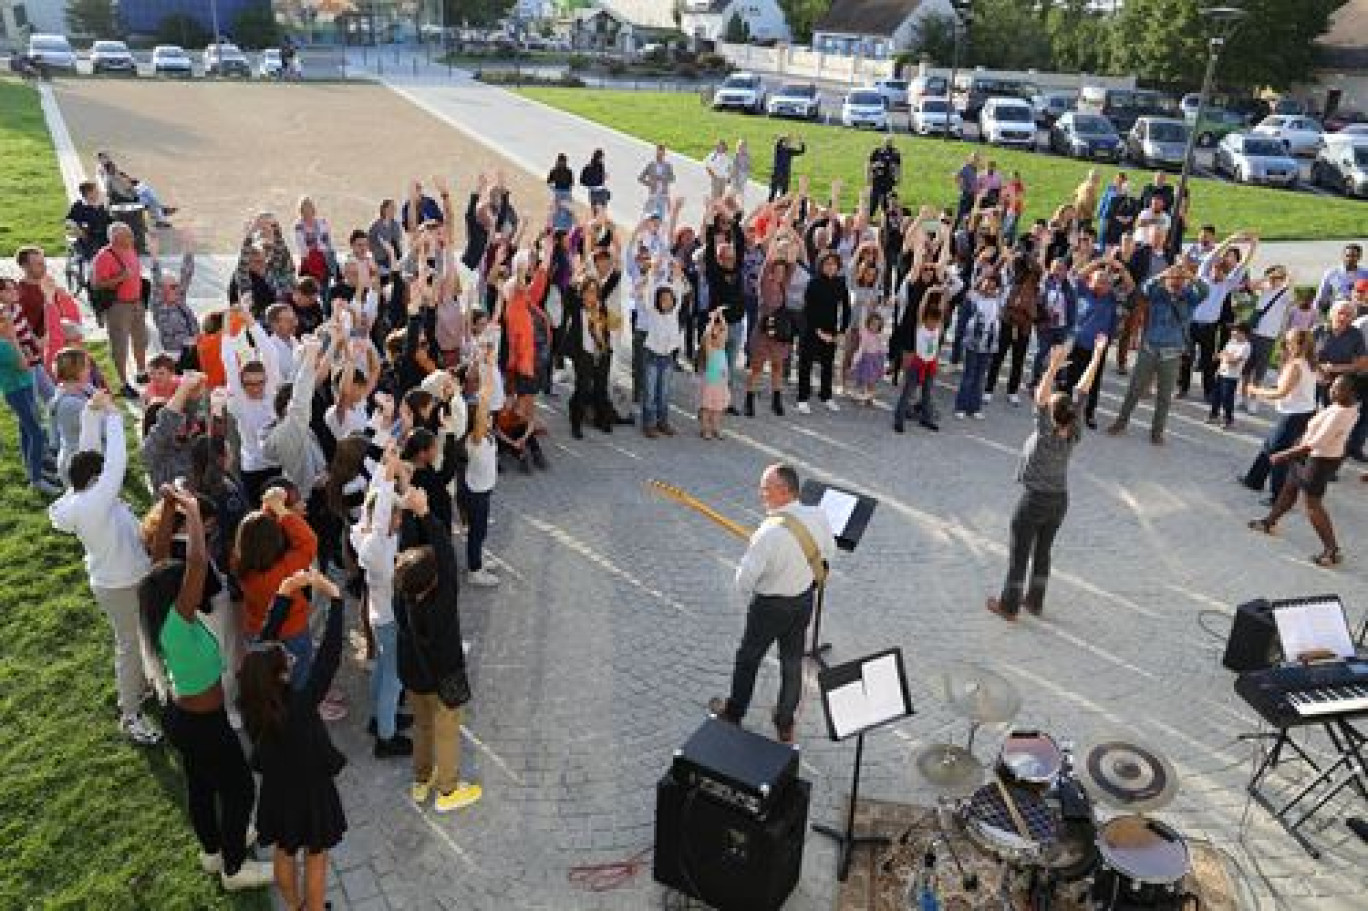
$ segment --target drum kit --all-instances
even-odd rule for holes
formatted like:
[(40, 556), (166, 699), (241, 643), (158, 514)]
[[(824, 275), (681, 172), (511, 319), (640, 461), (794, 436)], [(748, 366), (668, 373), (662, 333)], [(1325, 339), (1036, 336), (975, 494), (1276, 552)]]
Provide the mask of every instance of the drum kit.
[[(974, 753), (974, 739), (981, 726), (1010, 724), (1021, 709), (1021, 698), (1009, 680), (986, 668), (967, 664), (954, 666), (943, 675), (944, 697), (951, 709), (971, 724), (967, 746), (941, 742), (922, 749), (913, 761), (919, 775), (942, 794), (935, 817), (939, 837), (934, 840), (948, 849), (966, 893), (977, 890), (976, 876), (967, 872), (948, 835), (957, 831), (996, 865), (1001, 876), (997, 895), (984, 895), (980, 907), (1020, 908), (1023, 892), (1032, 911), (1044, 911), (1069, 898), (1072, 906), (1101, 911), (1180, 911), (1195, 904), (1196, 897), (1183, 891), (1182, 882), (1192, 869), (1188, 846), (1180, 832), (1146, 814), (1167, 807), (1178, 794), (1178, 779), (1170, 762), (1157, 752), (1119, 734), (1098, 739), (1082, 748), (1077, 763), (1072, 745), (1035, 730), (1010, 728), (991, 769)], [(907, 896), (908, 908), (926, 907), (924, 879)], [(1104, 819), (1097, 803), (1117, 811)]]

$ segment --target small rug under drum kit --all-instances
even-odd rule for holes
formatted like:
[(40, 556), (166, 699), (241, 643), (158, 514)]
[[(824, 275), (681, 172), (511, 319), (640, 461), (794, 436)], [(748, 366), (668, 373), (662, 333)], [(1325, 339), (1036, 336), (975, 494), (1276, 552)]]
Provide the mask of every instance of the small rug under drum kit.
[(860, 851), (839, 894), (838, 911), (960, 911), (991, 908), (1009, 911), (1238, 911), (1232, 882), (1221, 854), (1209, 845), (1193, 842), (1169, 824), (1150, 815), (1170, 805), (1180, 790), (1176, 770), (1165, 757), (1122, 733), (1093, 740), (1075, 755), (1072, 745), (1040, 730), (1009, 729), (993, 760), (985, 763), (975, 751), (975, 737), (983, 725), (1010, 724), (1020, 709), (1022, 700), (1011, 682), (988, 668), (960, 664), (943, 675), (945, 698), (951, 710), (970, 722), (967, 744), (934, 743), (917, 752), (913, 765), (918, 775), (940, 793), (935, 807), (864, 801), (857, 804), (855, 832), (886, 837), (889, 843)]

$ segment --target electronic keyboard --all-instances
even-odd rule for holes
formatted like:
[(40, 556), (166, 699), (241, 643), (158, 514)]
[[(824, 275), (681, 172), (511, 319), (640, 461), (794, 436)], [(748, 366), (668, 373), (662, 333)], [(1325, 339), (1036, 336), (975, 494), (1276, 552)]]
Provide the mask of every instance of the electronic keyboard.
[(1368, 662), (1360, 658), (1308, 665), (1294, 664), (1240, 674), (1235, 683), (1235, 690), (1248, 704), (1273, 725), (1282, 728), (1303, 724), (1311, 724), (1359, 714), (1368, 714)]

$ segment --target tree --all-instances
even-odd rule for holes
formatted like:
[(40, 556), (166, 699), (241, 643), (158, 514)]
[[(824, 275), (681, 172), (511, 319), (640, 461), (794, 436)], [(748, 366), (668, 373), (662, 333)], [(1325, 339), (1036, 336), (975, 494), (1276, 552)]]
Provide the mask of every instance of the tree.
[(117, 14), (112, 0), (69, 0), (66, 9), (67, 22), (72, 33), (100, 38), (111, 38), (119, 34)]
[(725, 27), (723, 41), (730, 43), (738, 44), (748, 42), (750, 37), (750, 30), (748, 25), (737, 12), (733, 12)]
[(950, 65), (953, 59), (954, 51), (956, 21), (953, 15), (942, 13), (932, 13), (920, 18), (915, 25), (908, 49), (914, 59), (926, 55), (934, 65), (945, 66)]
[(501, 19), (506, 17), (514, 4), (514, 0), (443, 0), (447, 25), (451, 27), (466, 25), (473, 27), (486, 27), (495, 25)]
[(243, 8), (233, 20), (231, 36), (241, 46), (247, 48), (263, 48), (279, 45), (282, 35), (271, 5), (264, 3), (256, 3)]
[[(1242, 5), (1248, 14), (1222, 52), (1216, 81), (1225, 86), (1251, 90), (1267, 86), (1282, 89), (1309, 78), (1316, 62), (1315, 40), (1327, 30), (1330, 17), (1345, 0), (1250, 0)], [(1195, 89), (1200, 86), (1207, 59), (1207, 26), (1198, 12), (1199, 0), (1126, 0), (1111, 29), (1111, 68), (1116, 72), (1133, 73), (1147, 83), (1178, 89)]]
[(1098, 12), (1092, 0), (1061, 0), (1048, 8), (1045, 23), (1051, 51), (1051, 69), (1060, 72), (1100, 73), (1108, 70), (1111, 60), (1111, 20)]
[(778, 0), (778, 4), (784, 13), (796, 44), (807, 44), (811, 42), (814, 25), (829, 11), (833, 0)]
[(174, 13), (161, 18), (156, 33), (156, 43), (178, 45), (184, 48), (202, 47), (211, 43), (213, 39), (209, 29), (204, 26), (195, 18), (182, 13)]
[(969, 54), (962, 56), (962, 62), (993, 69), (1022, 70), (1034, 68), (1043, 69), (1050, 65), (1051, 51), (1049, 37), (1039, 17), (1039, 7), (1031, 0), (975, 0), (972, 10), (972, 20), (969, 26)]

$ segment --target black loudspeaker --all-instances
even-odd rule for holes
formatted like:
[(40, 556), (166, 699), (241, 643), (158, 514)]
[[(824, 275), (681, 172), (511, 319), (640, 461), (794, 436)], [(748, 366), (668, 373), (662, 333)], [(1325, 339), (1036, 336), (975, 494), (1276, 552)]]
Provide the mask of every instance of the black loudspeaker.
[(1223, 665), (1230, 670), (1241, 672), (1267, 669), (1275, 665), (1281, 657), (1281, 648), (1273, 612), (1276, 604), (1266, 599), (1256, 599), (1239, 605), (1232, 625), (1223, 659)]
[(658, 783), (653, 871), (655, 880), (721, 911), (772, 911), (781, 907), (796, 885), (800, 874), (811, 791), (810, 782), (799, 779), (791, 783), (775, 802), (767, 817), (756, 818), (738, 806), (716, 799), (698, 787), (683, 784), (668, 772)]

